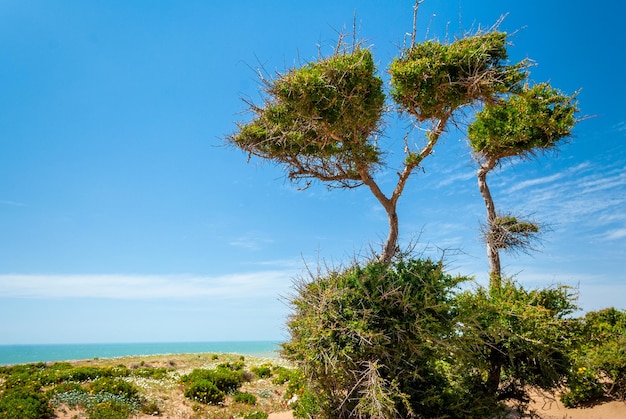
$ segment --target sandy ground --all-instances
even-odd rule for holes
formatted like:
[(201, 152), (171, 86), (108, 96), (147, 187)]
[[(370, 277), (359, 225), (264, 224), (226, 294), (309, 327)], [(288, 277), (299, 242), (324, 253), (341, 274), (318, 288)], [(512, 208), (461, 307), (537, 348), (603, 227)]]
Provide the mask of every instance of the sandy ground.
[(293, 415), (291, 411), (286, 411), (288, 412), (273, 413), (269, 415), (269, 419), (293, 419)]
[[(536, 397), (531, 404), (531, 408), (543, 419), (626, 419), (626, 402), (610, 401), (590, 407), (570, 409), (563, 406), (559, 401), (546, 399), (540, 397)], [(287, 412), (275, 413), (269, 415), (269, 419), (293, 419), (292, 412), (288, 411)], [(517, 418), (519, 416), (513, 415), (511, 419)]]
[(626, 402), (622, 401), (608, 401), (588, 407), (574, 408), (567, 408), (556, 398), (534, 394), (530, 408), (543, 419), (626, 419)]

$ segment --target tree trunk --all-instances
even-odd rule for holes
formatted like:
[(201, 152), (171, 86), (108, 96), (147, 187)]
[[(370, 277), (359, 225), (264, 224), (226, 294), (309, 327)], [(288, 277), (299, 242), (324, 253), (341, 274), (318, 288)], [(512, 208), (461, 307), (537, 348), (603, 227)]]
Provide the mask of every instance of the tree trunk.
[(495, 241), (492, 233), (494, 224), (497, 217), (495, 206), (486, 179), (488, 172), (494, 168), (497, 162), (495, 158), (488, 157), (486, 161), (481, 165), (477, 173), (479, 190), (485, 202), (487, 213), (487, 227), (488, 229), (486, 237), (487, 252), (490, 268), (490, 287), (492, 290), (499, 289), (501, 285), (501, 265), (498, 247)]
[(389, 229), (389, 233), (384, 246), (383, 251), (379, 259), (389, 264), (396, 253), (398, 251), (398, 247), (397, 243), (399, 234), (399, 227), (398, 218), (395, 205), (389, 205), (389, 207), (385, 207), (388, 217)]
[(489, 362), (489, 368), (487, 380), (486, 385), (488, 395), (492, 396), (496, 396), (500, 384), (503, 364), (502, 355), (500, 349), (496, 347), (492, 347), (490, 351)]
[(383, 250), (378, 260), (389, 264), (396, 253), (398, 249), (397, 243), (399, 235), (399, 223), (396, 209), (397, 207), (397, 197), (387, 198), (378, 185), (365, 169), (361, 168), (360, 173), (361, 177), (365, 185), (369, 187), (373, 194), (384, 208), (388, 217), (389, 231)]

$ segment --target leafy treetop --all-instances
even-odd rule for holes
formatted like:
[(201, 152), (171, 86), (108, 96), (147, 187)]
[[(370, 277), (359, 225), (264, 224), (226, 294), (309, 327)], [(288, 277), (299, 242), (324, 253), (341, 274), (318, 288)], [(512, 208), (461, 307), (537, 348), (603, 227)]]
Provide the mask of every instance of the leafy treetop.
[(522, 70), (528, 65), (525, 61), (512, 65), (505, 64), (507, 59), (506, 42), (507, 34), (503, 32), (493, 31), (459, 39), (449, 44), (432, 41), (417, 44), (408, 49), (403, 56), (394, 60), (390, 68), (393, 89), (391, 93), (394, 100), (406, 111), (421, 121), (432, 119), (443, 119), (459, 107), (479, 100), (490, 101), (495, 94), (509, 92), (526, 77)]
[(362, 165), (368, 173), (380, 160), (380, 152), (373, 141), (373, 136), (378, 130), (385, 99), (381, 78), (377, 75), (371, 52), (366, 49), (358, 48), (353, 51), (337, 54), (280, 75), (275, 81), (266, 85), (266, 91), (270, 98), (263, 108), (253, 107), (256, 117), (253, 122), (239, 126), (240, 132), (229, 138), (235, 145), (255, 156), (288, 164), (289, 177), (294, 180), (314, 177), (326, 181), (347, 182), (360, 180), (357, 165)]
[(571, 135), (571, 131), (576, 123), (575, 115), (578, 110), (576, 100), (576, 94), (568, 96), (551, 87), (548, 83), (541, 83), (530, 88), (526, 86), (520, 91), (504, 100), (487, 104), (476, 116), (476, 120), (468, 127), (468, 133), (470, 144), (474, 151), (480, 155), (498, 160), (503, 158), (534, 155), (539, 151), (544, 151), (555, 147), (559, 141)]

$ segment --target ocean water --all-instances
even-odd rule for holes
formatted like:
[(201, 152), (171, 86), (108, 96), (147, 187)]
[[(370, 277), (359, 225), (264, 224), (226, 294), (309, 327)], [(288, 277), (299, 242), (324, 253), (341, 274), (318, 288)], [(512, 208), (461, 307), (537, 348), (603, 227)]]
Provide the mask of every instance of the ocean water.
[(94, 344), (56, 344), (34, 345), (0, 345), (0, 365), (4, 365), (39, 362), (77, 360), (99, 358), (109, 358), (140, 355), (174, 354), (193, 353), (233, 353), (250, 356), (273, 358), (278, 358), (278, 353), (280, 342), (270, 341), (237, 341), (233, 342), (197, 342), (175, 343), (116, 343)]

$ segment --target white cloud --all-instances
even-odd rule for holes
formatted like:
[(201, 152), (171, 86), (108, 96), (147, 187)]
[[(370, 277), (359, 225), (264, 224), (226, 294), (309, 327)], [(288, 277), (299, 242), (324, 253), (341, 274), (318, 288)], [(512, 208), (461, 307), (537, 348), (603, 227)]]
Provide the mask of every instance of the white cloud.
[(508, 192), (511, 193), (518, 191), (525, 188), (552, 182), (559, 179), (563, 178), (564, 174), (558, 173), (553, 175), (540, 178), (531, 179), (529, 180), (520, 182), (509, 188)]
[(283, 294), (291, 284), (296, 271), (292, 270), (275, 270), (250, 273), (219, 276), (214, 277), (178, 275), (167, 276), (117, 275), (38, 275), (8, 274), (0, 275), (0, 297), (45, 298), (94, 298), (117, 299), (155, 299), (172, 298), (181, 299), (215, 297), (226, 298), (241, 298), (270, 296)]
[(620, 229), (615, 229), (610, 231), (606, 233), (605, 239), (610, 240), (615, 240), (619, 239), (624, 238), (626, 237), (626, 228), (618, 228)]

